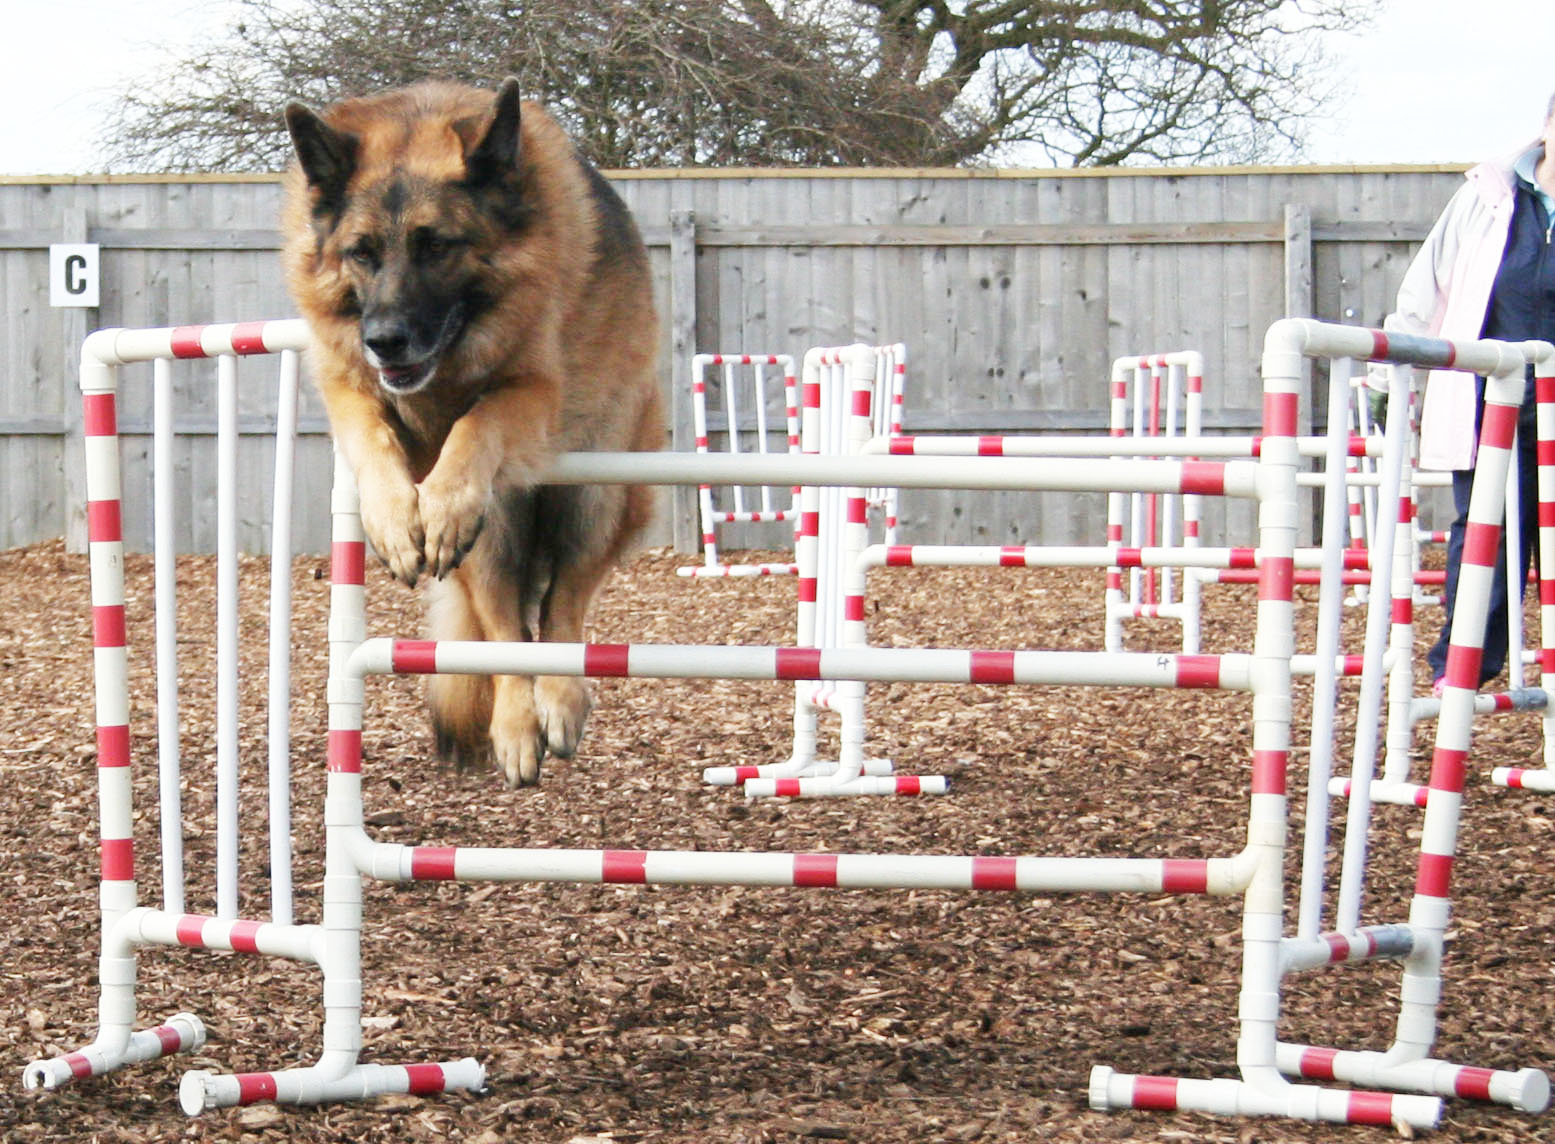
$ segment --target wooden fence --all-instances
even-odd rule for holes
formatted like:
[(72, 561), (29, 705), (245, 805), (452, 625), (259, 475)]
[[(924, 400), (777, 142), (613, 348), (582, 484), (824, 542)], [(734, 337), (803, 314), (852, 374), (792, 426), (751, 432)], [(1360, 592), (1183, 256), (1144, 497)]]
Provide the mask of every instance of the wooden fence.
[[(1213, 431), (1250, 432), (1259, 424), (1259, 351), (1266, 326), (1286, 314), (1375, 325), (1387, 311), (1409, 257), (1462, 176), (1454, 167), (1066, 171), (650, 172), (612, 174), (645, 231), (660, 305), (662, 377), (675, 421), (670, 445), (689, 449), (688, 361), (695, 350), (792, 353), (820, 344), (903, 341), (910, 352), (905, 425), (912, 432), (1099, 432), (1105, 426), (1108, 365), (1119, 355), (1196, 348), (1206, 360), (1206, 424)], [(0, 370), (0, 548), (83, 533), (74, 368), (80, 342), (88, 329), (282, 317), (292, 313), (277, 269), (279, 186), (274, 178), (100, 178), (0, 181)], [(905, 540), (958, 543), (1099, 542), (1104, 514), (1099, 496), (907, 492), (901, 504)], [(205, 373), (191, 363), (180, 374), (181, 543), (191, 551), (211, 548), (210, 524), (195, 509), (213, 480), (214, 395)], [(265, 551), (271, 394), (246, 364), (242, 414), (246, 547)], [(102, 297), (95, 311), (50, 308), (46, 248), (68, 240), (100, 244)], [(149, 378), (131, 369), (125, 379), (126, 483), (132, 501), (148, 483)], [(320, 406), (310, 392), (303, 405), (302, 490), (327, 488), (328, 443)], [(696, 535), (690, 495), (676, 494), (652, 541), (690, 548)], [(326, 549), (328, 506), (322, 494), (299, 508), (298, 542), (305, 552)], [(1245, 508), (1212, 511), (1206, 534), (1253, 535)], [(125, 520), (132, 547), (149, 543), (148, 510)]]

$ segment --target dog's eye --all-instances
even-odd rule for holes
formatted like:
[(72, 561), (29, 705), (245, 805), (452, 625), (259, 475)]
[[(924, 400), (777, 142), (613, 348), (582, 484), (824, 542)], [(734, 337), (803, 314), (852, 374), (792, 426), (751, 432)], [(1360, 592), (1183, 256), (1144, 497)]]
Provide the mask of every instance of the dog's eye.
[(347, 248), (345, 255), (348, 260), (367, 269), (376, 269), (379, 260), (377, 249), (371, 242), (360, 241)]
[(438, 261), (448, 256), (458, 244), (458, 240), (435, 232), (429, 229), (420, 229), (413, 234), (413, 248), (418, 258), (424, 261)]

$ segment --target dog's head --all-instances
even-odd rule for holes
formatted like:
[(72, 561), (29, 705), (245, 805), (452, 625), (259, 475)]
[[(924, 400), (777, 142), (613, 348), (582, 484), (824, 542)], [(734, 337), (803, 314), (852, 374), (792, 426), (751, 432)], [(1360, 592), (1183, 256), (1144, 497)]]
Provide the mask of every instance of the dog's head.
[(315, 243), (314, 271), (336, 316), (357, 321), (363, 357), (385, 390), (402, 397), (423, 390), (444, 367), (456, 364), (465, 335), (502, 292), (488, 257), (494, 245), (524, 228), (530, 215), (520, 172), (520, 102), (517, 82), (509, 78), (491, 102), (471, 107), (468, 92), (436, 86), (344, 103), (322, 115), (296, 102), (286, 107), (285, 118), (307, 189)]

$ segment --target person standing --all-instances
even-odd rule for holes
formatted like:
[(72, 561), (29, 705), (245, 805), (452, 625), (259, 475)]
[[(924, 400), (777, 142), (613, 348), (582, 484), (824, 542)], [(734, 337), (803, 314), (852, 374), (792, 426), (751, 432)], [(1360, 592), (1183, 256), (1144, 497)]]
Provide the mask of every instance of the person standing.
[[(1513, 155), (1474, 166), (1442, 212), (1404, 275), (1393, 312), (1383, 321), (1387, 330), (1449, 339), (1555, 340), (1555, 136), (1555, 98), (1550, 97), (1539, 139)], [(1420, 467), (1451, 472), (1456, 518), (1449, 531), (1443, 627), (1426, 657), (1438, 695), (1444, 675), (1484, 397), (1484, 378), (1449, 370), (1431, 370), (1426, 383), (1420, 430)], [(1537, 530), (1534, 397), (1531, 367), (1518, 425), (1520, 554), (1514, 572), (1524, 587)], [(1508, 652), (1507, 566), (1504, 531), (1495, 569), (1478, 682), (1483, 685), (1502, 672)]]

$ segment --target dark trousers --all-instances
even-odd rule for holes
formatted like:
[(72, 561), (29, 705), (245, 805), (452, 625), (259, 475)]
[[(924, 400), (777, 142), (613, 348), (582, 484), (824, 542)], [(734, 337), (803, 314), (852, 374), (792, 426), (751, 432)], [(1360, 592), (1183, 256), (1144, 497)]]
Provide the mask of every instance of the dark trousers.
[[(1531, 558), (1536, 552), (1538, 512), (1535, 427), (1531, 392), (1520, 414), (1518, 430), (1520, 553), (1513, 570), (1521, 587), (1525, 590)], [(1452, 485), (1456, 517), (1449, 532), (1444, 599), (1445, 619), (1439, 636), (1426, 656), (1433, 680), (1444, 675), (1468, 513), (1473, 470), (1454, 471)], [(1505, 666), (1509, 648), (1506, 545), (1504, 528), (1496, 557), (1479, 674), (1480, 686), (1495, 678)], [(1481, 411), (1483, 400), (1483, 379), (1481, 383)]]

